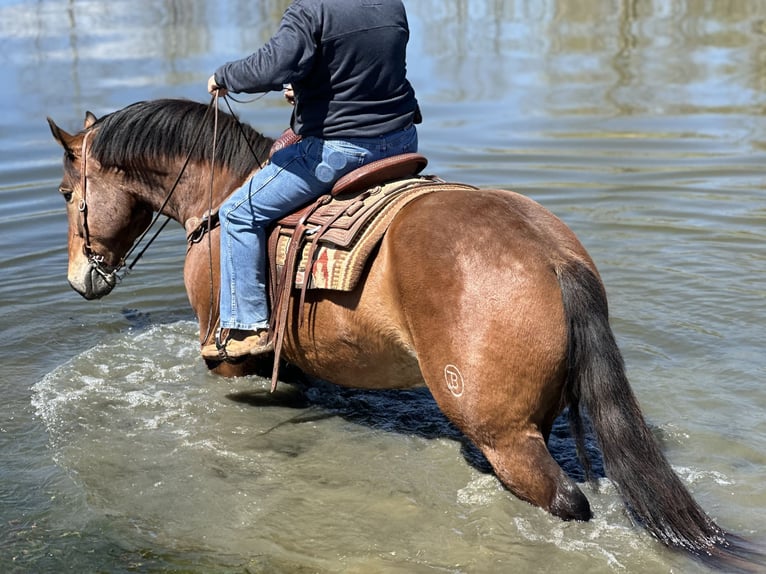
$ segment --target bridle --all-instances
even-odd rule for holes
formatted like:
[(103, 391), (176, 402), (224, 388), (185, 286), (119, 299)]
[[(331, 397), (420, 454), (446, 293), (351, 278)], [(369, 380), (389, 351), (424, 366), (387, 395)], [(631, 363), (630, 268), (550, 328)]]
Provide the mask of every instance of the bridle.
[[(178, 184), (189, 162), (194, 145), (188, 155), (174, 183), (152, 221), (133, 243), (130, 248), (117, 264), (113, 266), (106, 263), (104, 256), (97, 253), (91, 245), (91, 237), (88, 222), (87, 187), (87, 140), (92, 131), (86, 131), (83, 136), (81, 152), (82, 166), (80, 177), (80, 199), (78, 205), (78, 211), (80, 215), (80, 226), (84, 242), (83, 251), (92, 269), (101, 276), (109, 285), (114, 285), (130, 272), (141, 257), (162, 231), (170, 220), (168, 216), (146, 245), (136, 256), (130, 264), (126, 266), (126, 261), (135, 251), (162, 214)], [(196, 136), (198, 139), (201, 132), (201, 126)], [(120, 273), (124, 268), (124, 273)]]
[(87, 163), (87, 139), (91, 132), (86, 130), (83, 138), (82, 145), (82, 167), (80, 177), (80, 199), (78, 205), (79, 221), (82, 232), (82, 237), (84, 241), (83, 251), (92, 269), (98, 273), (108, 284), (113, 285), (121, 278), (118, 273), (125, 265), (125, 258), (121, 259), (117, 266), (112, 266), (105, 263), (105, 257), (97, 253), (91, 245), (87, 214), (88, 213), (87, 202), (87, 175), (86, 171)]

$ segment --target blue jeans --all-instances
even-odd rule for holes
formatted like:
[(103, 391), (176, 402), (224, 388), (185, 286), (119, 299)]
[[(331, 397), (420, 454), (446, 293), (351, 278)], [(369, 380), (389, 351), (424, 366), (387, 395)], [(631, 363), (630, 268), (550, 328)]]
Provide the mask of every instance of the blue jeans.
[(364, 164), (398, 154), (417, 151), (418, 143), (416, 127), (411, 127), (377, 137), (340, 140), (325, 140), (315, 137), (308, 137), (275, 153), (269, 162), (223, 203), (219, 210), (221, 228), (220, 251), (221, 280), (220, 301), (220, 328), (254, 330), (268, 327), (269, 311), (266, 284), (267, 229), (271, 223), (328, 192), (340, 177)]

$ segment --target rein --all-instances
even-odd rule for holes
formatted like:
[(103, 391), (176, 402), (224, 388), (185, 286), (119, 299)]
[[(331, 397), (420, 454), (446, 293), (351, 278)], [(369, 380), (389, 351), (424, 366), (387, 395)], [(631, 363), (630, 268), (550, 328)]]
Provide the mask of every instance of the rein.
[[(212, 241), (212, 230), (217, 220), (217, 208), (214, 213), (213, 204), (214, 180), (214, 168), (217, 145), (219, 109), (218, 104), (218, 93), (216, 92), (212, 97), (209, 109), (214, 106), (215, 111), (212, 147), (210, 165), (210, 177), (208, 210), (202, 219), (202, 224), (197, 230), (206, 235), (208, 246), (208, 260), (210, 295), (209, 297), (210, 305), (208, 316), (208, 324), (203, 341), (208, 341), (212, 335), (217, 321), (212, 318), (216, 316), (214, 305), (216, 299)], [(258, 165), (259, 169), (263, 169), (263, 165), (258, 157), (237, 116), (234, 112), (227, 96), (223, 96), (229, 111), (235, 119), (241, 135)], [(198, 239), (189, 241), (189, 247), (203, 239), (199, 237)]]
[[(108, 282), (112, 285), (126, 277), (167, 225), (172, 218), (168, 215), (159, 227), (135, 256), (130, 264), (126, 265), (126, 261), (133, 255), (158, 221), (178, 186), (201, 136), (202, 131), (212, 109), (214, 109), (214, 121), (210, 168), (209, 203), (208, 214), (213, 214), (214, 171), (218, 139), (218, 122), (219, 118), (218, 93), (212, 96), (184, 162), (171, 188), (166, 195), (161, 205), (147, 227), (138, 237), (116, 266), (107, 265), (103, 256), (96, 253), (91, 245), (87, 214), (87, 140), (92, 131), (86, 131), (83, 137), (82, 146), (81, 197), (78, 207), (84, 243), (84, 251), (92, 268)], [(201, 234), (207, 234), (209, 257), (210, 281), (210, 309), (207, 332), (203, 340), (208, 340), (211, 336), (217, 320), (212, 320), (215, 315), (213, 307), (215, 301), (211, 235), (214, 217), (203, 217), (203, 226), (206, 220), (206, 229), (200, 229)], [(263, 166), (229, 101), (228, 97), (224, 96), (229, 111), (235, 119), (241, 135), (260, 168)], [(189, 245), (201, 241), (202, 237), (195, 241), (191, 241)], [(124, 269), (123, 274), (118, 273)]]
[[(187, 155), (185, 161), (170, 190), (166, 195), (159, 209), (150, 223), (134, 242), (131, 247), (115, 266), (106, 265), (103, 256), (96, 253), (91, 246), (87, 214), (87, 142), (90, 131), (85, 132), (82, 143), (82, 167), (80, 179), (81, 187), (81, 198), (77, 209), (81, 215), (81, 226), (85, 243), (84, 252), (95, 271), (107, 281), (113, 284), (121, 280), (128, 274), (171, 219), (168, 215), (165, 220), (129, 265), (126, 266), (126, 261), (134, 252), (157, 222), (176, 189), (190, 161), (191, 156), (199, 138), (206, 119), (212, 106), (211, 101), (196, 134), (194, 142)], [(125, 267), (125, 271), (121, 276), (118, 272)]]

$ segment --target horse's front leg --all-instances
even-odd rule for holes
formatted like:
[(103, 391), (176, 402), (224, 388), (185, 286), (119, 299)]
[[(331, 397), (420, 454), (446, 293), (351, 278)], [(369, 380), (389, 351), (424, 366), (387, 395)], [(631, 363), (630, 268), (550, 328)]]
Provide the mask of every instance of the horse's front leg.
[[(206, 236), (199, 242), (189, 246), (184, 266), (184, 281), (189, 301), (197, 317), (199, 324), (199, 339), (200, 347), (213, 342), (218, 325), (220, 273), (219, 268), (220, 252), (218, 246), (219, 231), (214, 229), (210, 237)], [(232, 362), (224, 361), (205, 361), (208, 368), (216, 374), (227, 377), (243, 376), (253, 374), (259, 374), (263, 376), (270, 376), (271, 362), (262, 358), (254, 357)]]

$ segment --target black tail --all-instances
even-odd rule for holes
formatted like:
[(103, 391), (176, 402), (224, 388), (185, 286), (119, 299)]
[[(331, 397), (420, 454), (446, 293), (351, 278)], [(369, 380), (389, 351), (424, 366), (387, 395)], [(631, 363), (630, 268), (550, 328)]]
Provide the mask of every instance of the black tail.
[(584, 446), (584, 431), (580, 408), (581, 403), (589, 417), (601, 449), (607, 476), (613, 481), (632, 514), (651, 534), (667, 546), (684, 550), (719, 568), (746, 571), (748, 566), (762, 565), (763, 555), (749, 547), (745, 541), (724, 531), (701, 508), (672, 469), (647, 425), (627, 379), (622, 357), (609, 324), (606, 295), (600, 279), (583, 263), (574, 260), (557, 269), (568, 326), (569, 345), (567, 393), (571, 423), (584, 468), (589, 468)]

